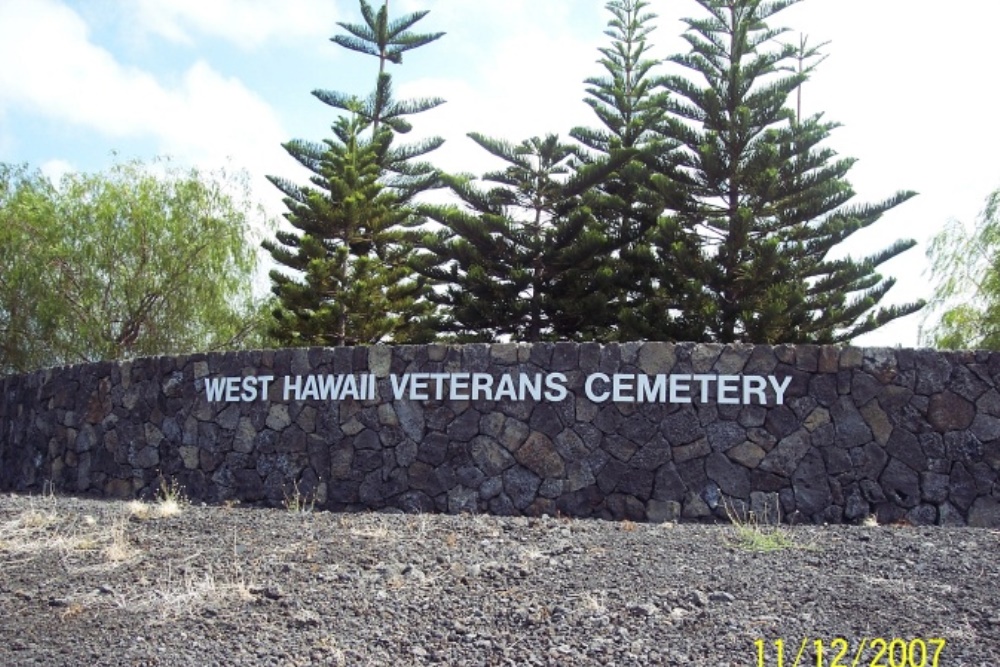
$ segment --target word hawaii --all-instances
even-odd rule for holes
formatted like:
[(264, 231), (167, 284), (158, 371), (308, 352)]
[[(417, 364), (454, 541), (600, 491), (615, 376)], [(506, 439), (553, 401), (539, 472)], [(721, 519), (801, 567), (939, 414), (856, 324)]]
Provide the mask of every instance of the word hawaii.
[[(792, 377), (779, 378), (772, 375), (678, 374), (616, 374), (594, 373), (585, 377), (582, 393), (593, 403), (707, 403), (713, 400), (719, 404), (768, 405), (769, 393), (775, 405), (782, 405)], [(430, 401), (454, 400), (519, 401), (527, 400), (557, 402), (565, 400), (571, 396), (568, 377), (564, 373), (506, 374), (497, 376), (487, 373), (412, 373), (390, 376), (382, 386), (391, 391), (393, 400)], [(280, 396), (283, 401), (308, 401), (379, 400), (379, 383), (373, 374), (312, 374), (308, 375), (288, 375), (277, 379), (273, 375), (205, 378), (204, 387), (208, 402), (247, 402), (272, 400)]]

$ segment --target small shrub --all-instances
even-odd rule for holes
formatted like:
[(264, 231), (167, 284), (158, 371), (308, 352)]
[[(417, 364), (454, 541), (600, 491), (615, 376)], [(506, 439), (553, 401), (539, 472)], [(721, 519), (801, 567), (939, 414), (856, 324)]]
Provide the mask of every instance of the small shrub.
[(758, 552), (771, 552), (794, 548), (801, 548), (793, 539), (789, 531), (780, 524), (780, 509), (776, 507), (773, 518), (766, 508), (762, 516), (758, 516), (756, 512), (746, 511), (743, 517), (732, 505), (724, 501), (726, 513), (735, 530), (736, 537), (735, 546), (744, 550)]

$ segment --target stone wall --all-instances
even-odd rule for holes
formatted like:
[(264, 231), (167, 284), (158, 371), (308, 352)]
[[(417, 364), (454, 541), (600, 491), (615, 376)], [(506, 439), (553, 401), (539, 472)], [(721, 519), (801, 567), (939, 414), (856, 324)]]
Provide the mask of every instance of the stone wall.
[[(612, 345), (559, 343), (281, 350), (155, 358), (59, 368), (0, 379), (0, 491), (58, 490), (117, 497), (152, 496), (163, 480), (176, 481), (193, 500), (280, 503), (295, 492), (313, 497), (322, 508), (564, 515), (641, 520), (726, 518), (728, 512), (777, 512), (788, 521), (855, 522), (875, 513), (880, 521), (1000, 527), (1000, 354), (802, 346), (733, 346), (655, 343)], [(545, 393), (520, 397), (498, 389), (505, 375), (520, 381), (523, 375)], [(405, 373), (453, 374), (420, 376), (397, 397)]]

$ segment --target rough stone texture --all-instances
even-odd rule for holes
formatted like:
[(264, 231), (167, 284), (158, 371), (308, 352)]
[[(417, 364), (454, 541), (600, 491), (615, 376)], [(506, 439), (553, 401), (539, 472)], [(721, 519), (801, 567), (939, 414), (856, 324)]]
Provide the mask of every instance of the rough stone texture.
[[(178, 481), (193, 499), (216, 503), (230, 499), (279, 505), (291, 488), (303, 489), (323, 508), (522, 514), (548, 513), (661, 522), (677, 519), (725, 519), (726, 508), (761, 513), (765, 504), (784, 519), (811, 522), (860, 521), (870, 515), (913, 523), (1000, 527), (1000, 354), (802, 346), (703, 345), (686, 343), (445, 345), (260, 351), (145, 359), (50, 369), (0, 379), (0, 491), (58, 490), (119, 497), (155, 495), (164, 479)], [(286, 374), (370, 378), (378, 391), (299, 400), (282, 396)], [(637, 396), (640, 376), (668, 384), (672, 374), (682, 375), (679, 401), (666, 393), (647, 400), (591, 400), (584, 391), (590, 373), (607, 375), (594, 388), (610, 391), (617, 376), (626, 395)], [(739, 379), (720, 397), (715, 378), (742, 374), (791, 379), (781, 405), (769, 386), (765, 405), (727, 403), (743, 386)], [(267, 390), (249, 402), (208, 401), (209, 387), (225, 391), (225, 378), (236, 377), (242, 394), (244, 376), (273, 376)], [(521, 386), (555, 372), (566, 376), (564, 400), (535, 399)], [(473, 372), (496, 383), (513, 380), (513, 395), (470, 396)], [(393, 382), (404, 373), (425, 373), (427, 399), (413, 400)], [(447, 388), (438, 396), (434, 374), (466, 373), (466, 386), (453, 401)], [(690, 374), (706, 374), (713, 379), (704, 389)]]
[(928, 411), (928, 418), (932, 426), (937, 430), (942, 432), (967, 429), (973, 422), (975, 415), (975, 405), (961, 396), (950, 391), (946, 391), (931, 396)]

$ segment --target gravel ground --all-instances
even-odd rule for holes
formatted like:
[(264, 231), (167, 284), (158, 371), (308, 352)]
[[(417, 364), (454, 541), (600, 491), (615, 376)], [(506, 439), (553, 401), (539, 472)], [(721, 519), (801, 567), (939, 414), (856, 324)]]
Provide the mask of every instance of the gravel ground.
[[(73, 498), (8, 496), (0, 498), (0, 662), (4, 665), (528, 665), (683, 665), (777, 667), (779, 640), (784, 641), (784, 665), (918, 665), (925, 639), (930, 666), (940, 637), (946, 641), (936, 664), (1000, 666), (1000, 530), (887, 526), (805, 526), (739, 531), (735, 526), (618, 523), (550, 518), (293, 512), (280, 509), (185, 506), (179, 514), (159, 517), (158, 507)], [(909, 662), (879, 654), (881, 640), (903, 639), (915, 658)], [(784, 548), (756, 552), (747, 537)]]

